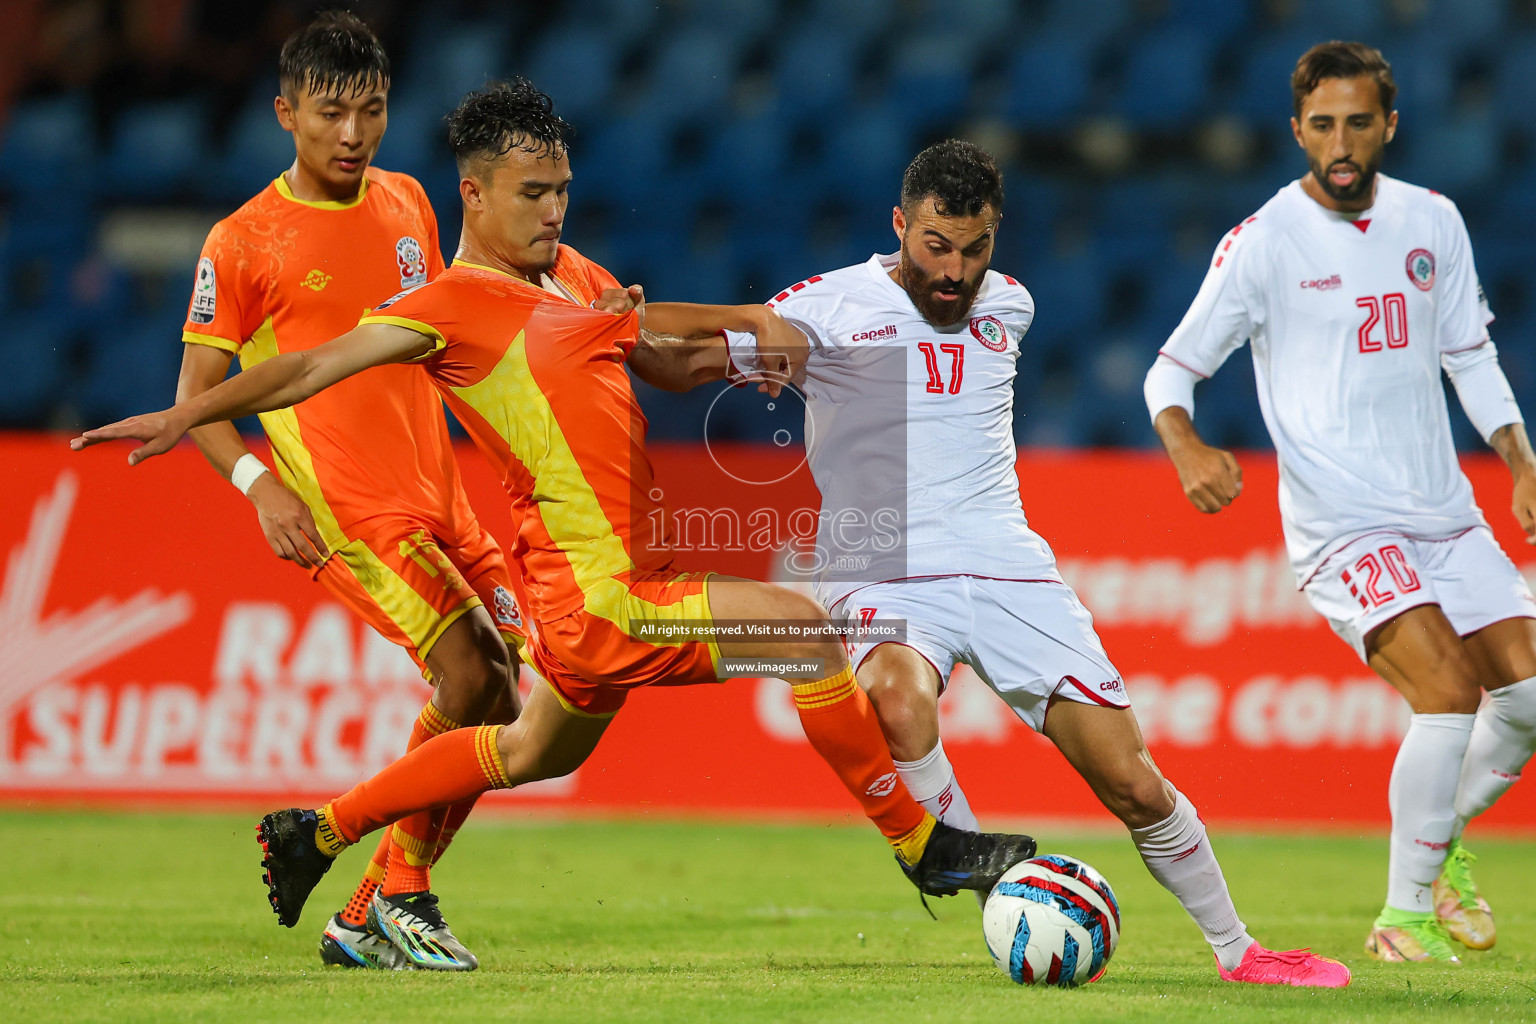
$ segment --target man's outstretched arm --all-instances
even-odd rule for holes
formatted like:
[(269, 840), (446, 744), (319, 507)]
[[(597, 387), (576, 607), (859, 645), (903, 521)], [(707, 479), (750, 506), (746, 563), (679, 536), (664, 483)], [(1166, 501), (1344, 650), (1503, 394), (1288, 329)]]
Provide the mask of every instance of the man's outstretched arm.
[[(774, 396), (800, 370), (808, 356), (809, 344), (805, 336), (768, 307), (757, 305), (727, 306), (682, 303), (648, 303), (645, 308), (641, 338), (628, 363), (642, 380), (664, 390), (684, 391), (704, 383), (725, 379), (735, 373), (746, 373), (763, 383), (760, 389)], [(722, 331), (752, 335), (755, 339), (754, 366), (735, 366)]]
[(433, 352), (438, 340), (413, 330), (391, 324), (365, 324), (315, 349), (279, 355), (164, 411), (132, 417), (85, 432), (69, 442), (75, 451), (110, 440), (133, 439), (144, 442), (128, 456), (130, 466), (171, 449), (190, 428), (292, 406), (347, 377), (374, 366), (411, 360)]

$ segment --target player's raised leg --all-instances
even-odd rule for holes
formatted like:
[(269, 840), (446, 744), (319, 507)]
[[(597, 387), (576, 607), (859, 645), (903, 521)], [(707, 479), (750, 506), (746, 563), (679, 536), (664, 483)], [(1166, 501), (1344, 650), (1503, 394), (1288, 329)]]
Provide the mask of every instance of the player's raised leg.
[[(793, 684), (795, 705), (808, 739), (891, 844), (903, 869), (919, 888), (930, 894), (952, 894), (962, 887), (985, 892), (1010, 865), (1032, 855), (1036, 846), (1030, 837), (981, 834), (938, 825), (902, 785), (870, 700), (855, 682), (842, 642), (825, 633), (826, 639), (815, 643), (781, 640), (720, 642), (721, 657), (768, 658), (819, 658), (824, 668), (824, 678)], [(780, 587), (749, 580), (716, 577), (709, 584), (710, 613), (715, 622), (772, 619), (826, 625), (824, 610), (812, 599)]]
[(1386, 903), (1366, 941), (1366, 950), (1373, 958), (1392, 961), (1459, 960), (1434, 910), (1433, 885), (1442, 869), (1455, 828), (1455, 799), (1481, 693), (1475, 662), (1437, 604), (1414, 607), (1369, 632), (1364, 641), (1368, 665), (1402, 694), (1414, 712), (1392, 768), (1388, 797), (1392, 821)]
[(338, 798), (318, 809), (291, 809), (266, 815), (258, 826), (270, 903), (284, 926), (294, 926), (311, 891), (341, 852), (375, 830), (418, 812), (460, 804), (487, 791), (563, 775), (578, 767), (598, 742), (610, 719), (567, 711), (547, 687), (537, 687), (516, 723), (507, 726), (489, 725), (454, 730), (432, 738)]
[(1461, 840), (1469, 821), (1488, 809), (1519, 779), (1536, 746), (1536, 619), (1513, 618), (1499, 621), (1465, 637), (1464, 644), (1489, 695), (1475, 718), (1455, 797), (1452, 838), (1444, 866), (1433, 890), (1436, 912), (1453, 938), (1474, 949), (1489, 949), (1496, 941), (1496, 929), (1490, 906), (1480, 895), (1469, 871), (1474, 858)]
[(1347, 986), (1351, 974), (1342, 963), (1301, 950), (1271, 952), (1252, 939), (1238, 915), (1204, 825), (1190, 801), (1163, 777), (1147, 750), (1132, 710), (1080, 703), (1058, 697), (1051, 699), (1043, 730), (1111, 812), (1126, 824), (1148, 870), (1186, 909), (1212, 947), (1224, 980), (1264, 984), (1327, 987)]

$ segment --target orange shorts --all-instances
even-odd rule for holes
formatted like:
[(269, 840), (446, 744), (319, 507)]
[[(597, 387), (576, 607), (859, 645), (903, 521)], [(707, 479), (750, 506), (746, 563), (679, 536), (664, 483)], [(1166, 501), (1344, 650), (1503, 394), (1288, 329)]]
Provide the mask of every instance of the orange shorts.
[(711, 621), (707, 589), (711, 573), (664, 572), (611, 577), (587, 592), (586, 608), (551, 622), (542, 622), (528, 649), (528, 659), (569, 712), (592, 717), (611, 717), (621, 708), (630, 690), (647, 685), (687, 685), (717, 682), (718, 649), (713, 639), (639, 640), (647, 623), (697, 623), (706, 627)]
[(521, 583), (509, 572), (505, 557), (492, 536), (476, 521), (457, 533), (426, 525), (415, 518), (378, 517), (343, 529), (349, 540), (335, 549), (313, 576), (381, 635), (405, 648), (427, 676), (425, 658), (450, 625), (474, 607), (484, 606), (514, 654), (520, 650), (528, 635), (522, 614)]

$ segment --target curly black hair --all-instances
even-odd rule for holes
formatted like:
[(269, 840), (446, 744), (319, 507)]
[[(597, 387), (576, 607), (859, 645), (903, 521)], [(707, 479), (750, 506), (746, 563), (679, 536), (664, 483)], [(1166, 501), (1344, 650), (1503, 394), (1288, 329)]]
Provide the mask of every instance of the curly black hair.
[(354, 97), (374, 89), (387, 89), (390, 82), (390, 62), (381, 43), (364, 21), (346, 11), (327, 11), (286, 39), (279, 56), (279, 79), (283, 95), (293, 102), (301, 88), (313, 94), (338, 95), (345, 91)]
[(467, 95), (448, 117), (448, 139), (462, 175), (476, 162), (495, 161), (515, 148), (537, 155), (549, 154), (557, 156), (567, 152), (571, 126), (554, 112), (552, 99), (523, 77), (516, 77), (508, 81), (495, 81)]
[(904, 173), (900, 198), (903, 210), (909, 211), (928, 197), (933, 197), (938, 212), (945, 216), (973, 216), (989, 205), (995, 214), (1001, 214), (1004, 200), (1003, 177), (992, 155), (972, 143), (956, 139), (948, 139), (927, 147), (913, 159)]

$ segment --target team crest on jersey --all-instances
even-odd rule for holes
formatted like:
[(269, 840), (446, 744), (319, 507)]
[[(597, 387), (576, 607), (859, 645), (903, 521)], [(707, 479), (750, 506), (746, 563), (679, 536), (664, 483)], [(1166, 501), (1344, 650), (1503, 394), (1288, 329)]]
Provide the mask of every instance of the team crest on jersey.
[(1436, 268), (1435, 259), (1432, 253), (1424, 249), (1415, 249), (1407, 256), (1406, 267), (1408, 277), (1416, 287), (1422, 291), (1427, 291), (1431, 289), (1434, 283)]
[(494, 589), (493, 593), (494, 613), (498, 623), (521, 628), (523, 624), (521, 613), (516, 601), (512, 594), (503, 587), (498, 585)]
[(401, 288), (408, 290), (425, 283), (427, 279), (427, 268), (425, 255), (421, 243), (412, 236), (404, 236), (397, 241), (396, 248), (397, 261), (401, 275), (400, 280)]
[(971, 334), (987, 348), (996, 352), (1001, 352), (1006, 349), (1008, 341), (1006, 330), (997, 318), (990, 316), (979, 316), (971, 319), (969, 323)]
[(198, 324), (209, 324), (215, 320), (217, 287), (214, 265), (210, 258), (204, 256), (198, 263), (195, 281), (193, 298), (189, 316), (191, 321)]

